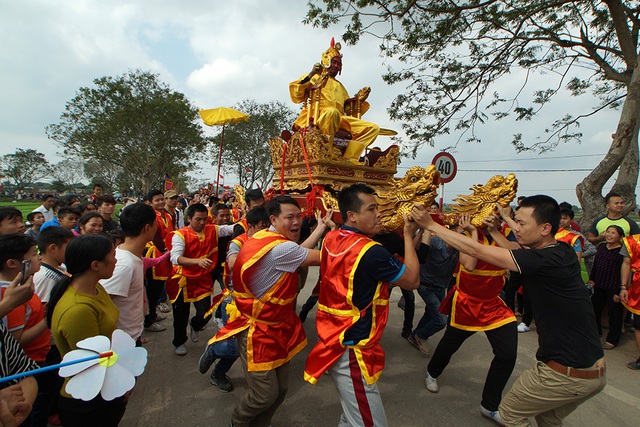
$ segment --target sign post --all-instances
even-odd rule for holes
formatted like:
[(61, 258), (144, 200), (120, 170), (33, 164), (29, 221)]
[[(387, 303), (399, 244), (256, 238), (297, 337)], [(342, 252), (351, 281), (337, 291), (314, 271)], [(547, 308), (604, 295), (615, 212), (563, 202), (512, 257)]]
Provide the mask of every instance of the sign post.
[(454, 158), (450, 153), (444, 152), (440, 152), (434, 156), (432, 163), (440, 173), (441, 190), (440, 193), (440, 207), (441, 213), (443, 208), (444, 190), (444, 184), (450, 182), (455, 178), (457, 171), (457, 164)]

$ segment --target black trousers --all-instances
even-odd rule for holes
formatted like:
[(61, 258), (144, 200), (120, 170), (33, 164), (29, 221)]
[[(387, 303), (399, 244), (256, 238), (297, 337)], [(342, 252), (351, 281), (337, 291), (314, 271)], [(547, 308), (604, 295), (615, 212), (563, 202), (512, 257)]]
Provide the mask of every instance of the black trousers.
[(59, 415), (64, 427), (114, 427), (118, 425), (125, 412), (127, 403), (123, 396), (110, 401), (106, 401), (99, 395), (90, 401), (84, 401), (77, 399), (62, 397), (59, 398), (58, 403)]
[(157, 317), (156, 310), (159, 300), (160, 296), (165, 288), (165, 281), (153, 279), (152, 270), (154, 269), (148, 268), (146, 275), (146, 292), (149, 310), (149, 314), (145, 316), (144, 322), (144, 326), (147, 327), (154, 323)]
[[(492, 347), (494, 357), (491, 363), (485, 382), (481, 403), (484, 408), (493, 411), (498, 410), (502, 394), (516, 363), (517, 351), (517, 322), (512, 322), (495, 329), (484, 331)], [(427, 369), (428, 373), (434, 378), (438, 378), (449, 363), (452, 356), (460, 347), (464, 341), (475, 333), (474, 331), (466, 331), (455, 327), (449, 324), (432, 357)]]
[(211, 315), (205, 317), (205, 314), (209, 309), (211, 305), (211, 297), (209, 296), (195, 302), (193, 302), (196, 312), (195, 316), (189, 321), (190, 306), (191, 302), (184, 302), (184, 290), (181, 290), (176, 300), (172, 305), (173, 313), (173, 320), (174, 334), (173, 343), (174, 347), (178, 347), (186, 342), (188, 338), (187, 333), (187, 327), (190, 323), (194, 330), (199, 331), (203, 329), (211, 318)]
[(606, 342), (617, 345), (621, 337), (621, 333), (623, 320), (623, 306), (620, 302), (616, 303), (613, 301), (613, 297), (617, 292), (596, 287), (594, 287), (594, 292), (591, 299), (596, 318), (596, 322), (599, 334), (602, 335), (601, 317), (605, 307), (608, 305), (609, 331), (606, 338)]

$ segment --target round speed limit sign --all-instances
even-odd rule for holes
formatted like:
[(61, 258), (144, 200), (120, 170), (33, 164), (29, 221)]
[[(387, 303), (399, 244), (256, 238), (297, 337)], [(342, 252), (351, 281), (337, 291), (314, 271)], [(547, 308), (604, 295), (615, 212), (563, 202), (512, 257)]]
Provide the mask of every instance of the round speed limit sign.
[(445, 152), (441, 152), (436, 154), (432, 161), (436, 168), (440, 173), (440, 181), (442, 184), (451, 182), (454, 178), (457, 172), (457, 164), (454, 158), (450, 153)]

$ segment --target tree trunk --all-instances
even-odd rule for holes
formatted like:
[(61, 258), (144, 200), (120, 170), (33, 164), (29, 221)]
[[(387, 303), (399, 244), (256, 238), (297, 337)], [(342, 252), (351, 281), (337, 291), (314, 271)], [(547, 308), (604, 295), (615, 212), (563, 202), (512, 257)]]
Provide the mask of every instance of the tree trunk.
[[(627, 91), (627, 95), (621, 113), (616, 132), (613, 136), (613, 141), (606, 155), (588, 176), (576, 186), (576, 192), (579, 202), (583, 209), (584, 214), (581, 221), (581, 227), (589, 227), (596, 217), (604, 213), (604, 199), (602, 193), (602, 188), (619, 167), (620, 170), (614, 189), (617, 187), (626, 202), (630, 206), (635, 206), (635, 190), (638, 174), (638, 118), (640, 114), (640, 67), (636, 63)], [(631, 144), (636, 144), (632, 149)], [(624, 158), (629, 155), (629, 159)], [(624, 163), (624, 167), (620, 167)]]

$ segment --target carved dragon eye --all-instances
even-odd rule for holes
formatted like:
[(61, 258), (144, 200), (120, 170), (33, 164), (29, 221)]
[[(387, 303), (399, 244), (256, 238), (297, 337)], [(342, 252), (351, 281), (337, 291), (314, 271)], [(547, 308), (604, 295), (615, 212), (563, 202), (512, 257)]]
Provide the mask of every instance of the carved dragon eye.
[(414, 177), (416, 176), (410, 178), (411, 183), (412, 182), (416, 182), (418, 181), (418, 177)]

